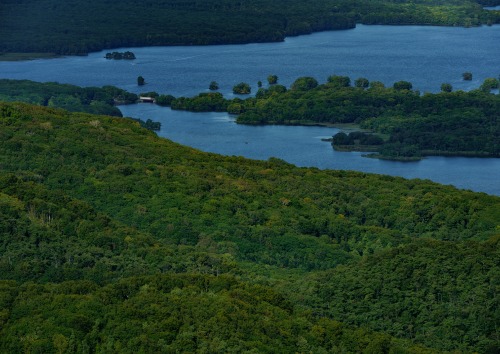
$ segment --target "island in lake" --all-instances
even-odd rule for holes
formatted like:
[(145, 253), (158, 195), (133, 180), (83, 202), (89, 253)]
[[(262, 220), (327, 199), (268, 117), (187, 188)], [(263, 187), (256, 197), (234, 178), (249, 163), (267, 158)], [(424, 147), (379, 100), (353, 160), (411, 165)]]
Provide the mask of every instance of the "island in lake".
[(127, 51), (123, 52), (119, 52), (113, 51), (115, 52), (106, 53), (105, 57), (106, 59), (123, 60), (121, 59), (128, 60), (132, 60), (136, 59), (135, 55), (133, 52)]
[(193, 97), (177, 97), (156, 94), (156, 103), (173, 109), (200, 112), (226, 112), (237, 115), (236, 122), (241, 124), (258, 125), (272, 124), (287, 125), (348, 125), (365, 130), (365, 132), (340, 133), (332, 138), (332, 146), (339, 151), (354, 151), (373, 152), (365, 156), (398, 161), (418, 161), (424, 156), (434, 155), (477, 157), (500, 157), (500, 146), (498, 139), (500, 132), (500, 123), (496, 117), (500, 107), (500, 96), (494, 93), (500, 85), (499, 79), (488, 78), (476, 89), (467, 92), (459, 90), (455, 92), (449, 83), (442, 83), (440, 93), (424, 93), (413, 89), (411, 82), (399, 81), (387, 88), (382, 82), (360, 78), (353, 80), (347, 76), (331, 75), (323, 85), (311, 77), (301, 77), (296, 79), (289, 88), (276, 83), (258, 89), (255, 97), (226, 99), (220, 92), (205, 92)]

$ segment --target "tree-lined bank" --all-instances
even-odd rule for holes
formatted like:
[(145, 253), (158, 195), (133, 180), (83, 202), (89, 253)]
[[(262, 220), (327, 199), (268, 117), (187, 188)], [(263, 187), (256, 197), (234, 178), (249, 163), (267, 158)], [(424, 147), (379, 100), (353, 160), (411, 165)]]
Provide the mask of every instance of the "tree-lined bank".
[(270, 2), (259, 0), (240, 2), (219, 0), (208, 3), (180, 0), (142, 1), (125, 0), (118, 3), (101, 0), (85, 3), (75, 0), (60, 2), (52, 0), (22, 1), (7, 0), (1, 2), (2, 23), (0, 27), (0, 53), (51, 53), (67, 55), (80, 55), (108, 48), (167, 45), (199, 45), (283, 41), (285, 37), (327, 30), (354, 28), (356, 23), (398, 25), (478, 26), (500, 22), (500, 14), (495, 11), (486, 11), (477, 2), (465, 0), (445, 0), (437, 3), (425, 0), (414, 1), (410, 3), (384, 0), (371, 1), (323, 0), (305, 4), (299, 0), (281, 0)]

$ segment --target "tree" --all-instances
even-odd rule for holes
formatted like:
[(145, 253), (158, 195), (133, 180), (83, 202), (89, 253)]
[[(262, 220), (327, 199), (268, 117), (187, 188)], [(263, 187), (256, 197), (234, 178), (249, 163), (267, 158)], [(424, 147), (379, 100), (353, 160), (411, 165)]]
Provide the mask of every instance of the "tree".
[(277, 93), (279, 94), (284, 93), (287, 91), (286, 87), (282, 85), (272, 85), (268, 90), (268, 91), (270, 94)]
[(138, 76), (137, 80), (137, 84), (140, 86), (141, 86), (145, 84), (145, 80), (142, 76)]
[(443, 83), (441, 86), (441, 91), (444, 92), (452, 92), (452, 85), (448, 83)]
[(269, 75), (267, 78), (267, 80), (270, 86), (271, 85), (277, 84), (278, 80), (278, 76), (276, 75)]
[(262, 86), (262, 81), (259, 80), (257, 83), (258, 88), (261, 88)]
[(256, 93), (255, 97), (258, 99), (263, 99), (267, 97), (268, 95), (268, 90), (267, 90), (263, 88), (259, 88)]
[(219, 89), (219, 86), (217, 82), (215, 81), (211, 81), (210, 86), (209, 84), (209, 89), (213, 91), (215, 91)]
[(129, 60), (133, 60), (136, 59), (135, 54), (133, 52), (127, 51), (123, 53), (123, 59)]
[(395, 83), (394, 82), (393, 88), (397, 90), (410, 90), (412, 89), (412, 85), (410, 82), (406, 81), (399, 81)]
[(359, 78), (355, 80), (355, 87), (364, 88), (368, 88), (370, 83), (368, 79), (364, 78)]
[(241, 104), (239, 103), (230, 103), (227, 108), (227, 112), (231, 114), (241, 114), (243, 110), (243, 108)]
[(306, 91), (314, 88), (318, 86), (318, 81), (315, 79), (311, 77), (301, 77), (294, 81), (294, 82), (291, 87), (292, 90), (302, 91)]
[(369, 84), (370, 88), (375, 89), (384, 89), (385, 87), (384, 83), (383, 83), (379, 81), (373, 81)]
[(242, 82), (233, 87), (233, 93), (238, 94), (250, 94), (251, 90), (251, 88), (249, 84)]
[(156, 99), (156, 104), (162, 106), (170, 106), (170, 105), (175, 98), (174, 96), (170, 95), (159, 95)]
[(335, 134), (332, 139), (332, 145), (345, 145), (350, 144), (350, 142), (347, 134), (343, 132), (338, 132), (340, 133)]
[(123, 52), (115, 52), (117, 51), (110, 53), (106, 53), (105, 58), (108, 59), (112, 59), (119, 60), (123, 59), (130, 60), (136, 59), (135, 54), (129, 51)]
[(328, 77), (328, 82), (332, 84), (336, 87), (349, 87), (351, 83), (351, 81), (349, 77), (345, 76), (332, 75)]
[(489, 92), (493, 89), (498, 89), (499, 87), (499, 80), (495, 78), (486, 78), (483, 83), (480, 87), (480, 91), (481, 90), (485, 92)]
[(470, 81), (472, 80), (472, 73), (470, 72), (465, 72), (462, 74), (463, 80)]
[(144, 92), (140, 93), (140, 96), (150, 97), (152, 98), (156, 98), (160, 95), (158, 93), (154, 91), (149, 91), (151, 92)]

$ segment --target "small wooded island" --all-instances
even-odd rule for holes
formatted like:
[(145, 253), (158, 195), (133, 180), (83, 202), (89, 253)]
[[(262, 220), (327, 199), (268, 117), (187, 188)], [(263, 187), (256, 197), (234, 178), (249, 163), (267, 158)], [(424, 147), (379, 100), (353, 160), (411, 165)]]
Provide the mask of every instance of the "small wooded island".
[(124, 59), (125, 60), (132, 60), (136, 59), (135, 54), (132, 52), (131, 51), (119, 52), (113, 51), (115, 52), (107, 53), (106, 52), (105, 58), (108, 59), (120, 60)]
[(260, 87), (254, 97), (226, 99), (218, 92), (202, 93), (192, 98), (158, 95), (157, 104), (169, 106), (173, 109), (195, 111), (224, 111), (237, 115), (236, 122), (242, 124), (323, 125), (348, 125), (370, 132), (340, 133), (332, 139), (332, 147), (344, 151), (363, 151), (372, 153), (365, 156), (402, 161), (417, 161), (427, 155), (490, 157), (500, 157), (500, 121), (496, 118), (500, 108), (500, 96), (491, 92), (499, 88), (499, 79), (487, 78), (479, 88), (468, 92), (452, 90), (451, 84), (442, 84), (440, 93), (422, 93), (412, 89), (412, 83), (400, 80), (388, 88), (381, 82), (360, 78), (353, 81), (347, 76), (331, 75), (323, 85), (311, 77), (300, 77), (288, 88), (278, 84), (271, 84), (266, 88)]

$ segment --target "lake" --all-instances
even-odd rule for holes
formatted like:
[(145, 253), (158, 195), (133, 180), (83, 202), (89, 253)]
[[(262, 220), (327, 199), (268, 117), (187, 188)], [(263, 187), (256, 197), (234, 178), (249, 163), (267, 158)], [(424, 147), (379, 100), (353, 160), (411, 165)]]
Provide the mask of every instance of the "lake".
[(313, 166), (323, 169), (333, 169), (352, 170), (412, 178), (429, 179), (444, 184), (451, 184), (462, 189), (469, 189), (496, 195), (500, 195), (500, 159), (490, 158), (436, 157), (429, 157), (417, 162), (396, 162), (362, 157), (360, 152), (335, 152), (329, 142), (323, 142), (321, 138), (328, 138), (337, 133), (339, 129), (313, 126), (252, 126), (236, 124), (233, 117), (225, 113), (198, 113), (177, 111), (151, 104), (140, 104), (119, 106), (124, 116), (138, 117), (144, 119), (150, 118), (161, 122), (162, 126), (157, 135), (206, 151), (228, 155), (242, 156), (266, 161), (269, 157), (278, 157), (295, 165), (305, 167)]
[[(420, 26), (370, 26), (358, 25), (355, 29), (317, 33), (310, 35), (288, 38), (284, 42), (217, 46), (155, 47), (113, 49), (119, 51), (132, 50), (138, 59), (132, 61), (118, 60), (107, 60), (103, 57), (107, 51), (93, 53), (85, 57), (71, 57), (20, 62), (0, 62), (0, 78), (27, 79), (41, 82), (50, 81), (86, 86), (114, 85), (136, 93), (147, 91), (191, 96), (208, 89), (209, 83), (214, 80), (220, 84), (220, 92), (227, 96), (232, 96), (232, 87), (239, 82), (248, 82), (255, 93), (258, 80), (265, 82), (269, 74), (279, 75), (279, 83), (289, 86), (299, 76), (311, 76), (324, 83), (329, 75), (347, 75), (353, 79), (365, 77), (372, 81), (379, 80), (390, 86), (397, 81), (404, 80), (412, 82), (415, 90), (438, 92), (442, 83), (450, 83), (456, 89), (467, 90), (478, 87), (486, 77), (498, 77), (500, 70), (500, 26), (486, 26), (475, 28), (463, 28)], [(462, 74), (465, 70), (473, 73), (473, 81), (462, 81)], [(139, 74), (145, 78), (147, 85), (140, 87), (136, 85)]]
[[(421, 26), (358, 26), (354, 29), (319, 33), (291, 38), (279, 43), (215, 46), (121, 48), (116, 51), (132, 50), (138, 59), (132, 61), (116, 61), (103, 59), (106, 51), (91, 54), (85, 57), (72, 57), (22, 62), (0, 62), (0, 77), (76, 84), (82, 86), (114, 85), (136, 93), (148, 91), (188, 96), (207, 91), (210, 81), (217, 81), (224, 96), (232, 97), (231, 87), (240, 82), (249, 82), (255, 92), (258, 80), (265, 82), (269, 73), (278, 75), (280, 83), (288, 86), (299, 76), (313, 76), (323, 83), (330, 74), (347, 75), (354, 79), (360, 77), (381, 81), (388, 85), (401, 80), (412, 81), (415, 90), (438, 92), (442, 82), (450, 83), (456, 89), (469, 90), (478, 87), (486, 77), (497, 77), (500, 72), (500, 26), (460, 28)], [(124, 115), (161, 121), (163, 125), (159, 135), (205, 151), (263, 159), (274, 156), (301, 166), (313, 166), (321, 168), (346, 169), (416, 178), (430, 179), (445, 184), (452, 184), (460, 188), (500, 195), (500, 159), (433, 157), (414, 163), (393, 162), (363, 158), (360, 153), (342, 153), (333, 151), (329, 143), (320, 141), (322, 137), (331, 137), (338, 130), (318, 127), (244, 126), (235, 124), (232, 118), (222, 113), (195, 113), (174, 111), (148, 104), (120, 106)], [(465, 70), (473, 73), (473, 81), (462, 81), (462, 74)], [(147, 83), (143, 88), (136, 85), (138, 75), (144, 76)]]

